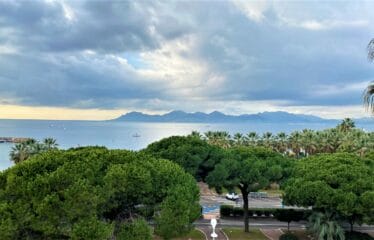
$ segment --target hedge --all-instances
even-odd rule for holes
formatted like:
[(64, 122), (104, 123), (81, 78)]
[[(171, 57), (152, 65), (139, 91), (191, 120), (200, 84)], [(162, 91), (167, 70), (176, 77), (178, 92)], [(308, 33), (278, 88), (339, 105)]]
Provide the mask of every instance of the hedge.
[[(244, 211), (242, 207), (235, 207), (231, 205), (221, 205), (220, 208), (220, 213), (221, 217), (243, 217), (244, 215)], [(253, 217), (255, 215), (258, 217), (263, 217), (261, 216), (268, 217), (273, 217), (276, 211), (286, 211), (290, 209), (285, 209), (265, 208), (250, 208), (248, 212), (249, 217)], [(301, 209), (296, 211), (302, 211), (304, 214), (303, 220), (307, 220), (307, 219), (310, 214), (310, 210), (307, 210)]]
[(374, 240), (374, 238), (367, 234), (368, 233), (354, 232), (346, 232), (345, 235), (345, 239), (348, 240)]
[(286, 234), (282, 234), (279, 238), (279, 240), (298, 240), (298, 237), (295, 235), (291, 233), (284, 233)]

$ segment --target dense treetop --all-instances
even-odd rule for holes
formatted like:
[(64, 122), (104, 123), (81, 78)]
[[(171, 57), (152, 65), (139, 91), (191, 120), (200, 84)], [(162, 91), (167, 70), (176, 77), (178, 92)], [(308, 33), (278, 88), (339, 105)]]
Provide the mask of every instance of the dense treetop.
[(333, 154), (322, 154), (300, 160), (297, 162), (291, 178), (287, 183), (285, 190), (285, 202), (292, 205), (296, 205), (308, 207), (311, 206), (315, 209), (325, 212), (332, 212), (351, 221), (366, 222), (372, 222), (374, 214), (374, 176), (373, 159), (363, 159), (354, 154), (344, 153), (337, 153)]
[[(158, 233), (167, 238), (190, 231), (191, 223), (200, 215), (200, 209), (198, 204), (199, 192), (194, 179), (177, 165), (169, 161), (156, 159), (145, 154), (132, 152), (124, 150), (108, 150), (104, 148), (91, 147), (87, 148), (72, 149), (66, 151), (56, 150), (42, 153), (5, 171), (0, 174), (0, 234), (3, 239), (108, 239), (112, 236), (130, 236), (132, 227), (143, 229), (141, 238), (147, 239), (146, 234), (150, 231), (144, 229), (143, 218), (154, 217)], [(168, 211), (179, 212), (175, 215), (169, 215)], [(174, 232), (164, 232), (169, 228), (174, 228)]]
[(167, 159), (177, 163), (181, 166), (188, 172), (193, 175), (196, 179), (200, 180), (205, 178), (208, 174), (221, 159), (225, 156), (225, 152), (221, 148), (217, 146), (213, 146), (209, 144), (205, 141), (193, 135), (188, 136), (175, 136), (169, 137), (153, 143), (148, 146), (144, 151), (145, 152), (153, 155), (156, 157)]
[(278, 153), (262, 147), (234, 147), (234, 148), (227, 150), (227, 156), (215, 166), (213, 171), (211, 171), (206, 179), (209, 185), (220, 191), (223, 187), (232, 190), (235, 188), (239, 188), (243, 198), (244, 206), (244, 211), (245, 231), (249, 231), (248, 220), (248, 194), (253, 191), (257, 191), (269, 186), (273, 182), (280, 182), (290, 174), (292, 163), (290, 160)]

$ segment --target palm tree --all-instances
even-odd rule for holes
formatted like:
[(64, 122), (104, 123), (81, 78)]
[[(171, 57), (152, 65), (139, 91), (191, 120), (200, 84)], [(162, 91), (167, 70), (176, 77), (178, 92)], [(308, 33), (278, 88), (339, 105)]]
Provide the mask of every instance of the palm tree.
[(42, 147), (46, 149), (46, 150), (57, 149), (58, 145), (56, 139), (50, 138), (45, 138), (43, 141), (43, 145)]
[(314, 212), (309, 219), (309, 228), (316, 236), (318, 240), (343, 240), (345, 239), (344, 232), (343, 228), (340, 226), (331, 213), (325, 213), (325, 214), (318, 212)]
[(248, 144), (253, 146), (256, 145), (259, 138), (258, 134), (255, 132), (249, 132), (246, 137), (248, 141)]
[(218, 143), (217, 145), (221, 147), (226, 148), (230, 147), (231, 141), (231, 137), (229, 133), (225, 131), (220, 131), (216, 132), (216, 133), (218, 137)]
[(17, 164), (26, 160), (30, 155), (29, 151), (28, 150), (27, 145), (23, 143), (19, 143), (15, 145), (14, 145), (11, 150), (10, 155), (10, 159), (16, 164)]
[(245, 140), (244, 135), (240, 133), (236, 133), (236, 135), (235, 133), (233, 137), (234, 143), (235, 145), (239, 146), (244, 145)]
[[(374, 82), (371, 82), (367, 87), (364, 92), (363, 98), (364, 100), (364, 104), (367, 110), (368, 110), (372, 113), (374, 113)], [(369, 61), (373, 61), (374, 59), (374, 39), (372, 39), (369, 43), (367, 47), (368, 53), (368, 57)]]
[(301, 139), (301, 135), (299, 131), (295, 131), (291, 133), (288, 139), (289, 143), (289, 147), (296, 156), (297, 158), (300, 156), (301, 146), (302, 146)]
[(369, 43), (367, 47), (368, 53), (368, 57), (369, 61), (373, 61), (374, 59), (374, 37)]
[(308, 156), (315, 153), (317, 149), (317, 145), (316, 138), (314, 131), (309, 129), (304, 129), (301, 134), (301, 140), (302, 148), (304, 149), (306, 157), (307, 156)]
[(30, 157), (36, 154), (53, 149), (57, 149), (58, 145), (55, 139), (51, 138), (45, 138), (42, 143), (39, 142), (34, 139), (29, 139), (21, 143), (15, 144), (10, 153), (10, 160), (17, 164), (26, 160)]
[(338, 129), (343, 132), (347, 132), (354, 128), (355, 128), (355, 124), (353, 120), (350, 118), (346, 118), (338, 125)]
[(262, 137), (262, 142), (264, 146), (268, 148), (272, 148), (273, 144), (273, 136), (271, 132), (265, 132)]
[(214, 144), (215, 136), (213, 131), (209, 131), (204, 133), (204, 137), (209, 144)]
[(287, 150), (287, 134), (283, 132), (281, 132), (277, 134), (275, 138), (275, 149), (280, 153), (284, 154)]

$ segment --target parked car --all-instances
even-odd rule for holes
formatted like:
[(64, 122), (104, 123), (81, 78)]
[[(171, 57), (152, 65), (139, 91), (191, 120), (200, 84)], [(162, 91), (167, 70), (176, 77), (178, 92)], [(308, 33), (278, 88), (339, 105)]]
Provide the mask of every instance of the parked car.
[(235, 201), (239, 199), (239, 195), (233, 192), (234, 193), (227, 193), (226, 195), (226, 199), (230, 200)]

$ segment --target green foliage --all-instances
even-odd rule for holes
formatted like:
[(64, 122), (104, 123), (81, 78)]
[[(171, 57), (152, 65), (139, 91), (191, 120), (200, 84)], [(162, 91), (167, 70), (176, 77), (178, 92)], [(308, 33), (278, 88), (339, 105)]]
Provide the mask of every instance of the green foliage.
[(214, 168), (215, 164), (223, 158), (224, 154), (223, 150), (218, 147), (212, 146), (208, 144), (195, 135), (188, 136), (174, 136), (160, 140), (149, 145), (144, 151), (145, 152), (151, 154), (156, 157), (170, 160), (177, 163), (181, 166), (188, 172), (193, 175), (196, 179), (200, 180), (205, 178), (210, 171)]
[[(197, 204), (190, 206), (192, 200), (189, 192), (194, 191), (193, 189), (188, 189), (184, 186), (175, 186), (168, 195), (161, 205), (160, 210), (158, 214), (155, 218), (155, 231), (157, 235), (161, 236), (165, 239), (170, 239), (173, 237), (177, 237), (189, 233), (193, 228), (192, 222), (200, 217), (200, 206)], [(187, 181), (191, 181), (191, 185), (195, 182), (190, 179), (184, 179)]]
[[(355, 153), (363, 158), (374, 146), (374, 133), (370, 132), (366, 132), (361, 129), (356, 128), (352, 119), (346, 118), (334, 128), (315, 131), (315, 130), (305, 129), (301, 131), (294, 131), (288, 135), (283, 132), (277, 134), (273, 134), (270, 132), (266, 132), (260, 136), (260, 135), (255, 132), (250, 132), (246, 135), (239, 133), (234, 134), (232, 138), (227, 132), (217, 131), (214, 132), (210, 131), (206, 132), (202, 138), (199, 134), (199, 138), (205, 139), (209, 144), (218, 146), (224, 148), (229, 148), (239, 146), (251, 146), (264, 147), (278, 152), (284, 154), (298, 158), (324, 153), (346, 152)], [(374, 89), (373, 84), (371, 84), (372, 89)]]
[(244, 216), (244, 212), (243, 208), (239, 207), (234, 207), (233, 210), (233, 216), (236, 217), (242, 217)]
[(334, 154), (324, 154), (300, 160), (297, 164), (292, 177), (288, 182), (285, 189), (285, 195), (284, 200), (286, 204), (302, 206), (307, 207), (311, 206), (315, 209), (319, 209), (324, 212), (329, 211), (346, 219), (351, 223), (364, 221), (370, 222), (373, 217), (374, 201), (373, 195), (374, 187), (374, 169), (371, 164), (371, 160), (365, 161), (354, 154), (340, 153)]
[(233, 211), (234, 207), (231, 205), (221, 205), (220, 208), (220, 215), (223, 217), (228, 217), (232, 215), (233, 215)]
[(244, 210), (245, 231), (249, 232), (248, 217), (248, 196), (249, 192), (256, 191), (266, 188), (273, 182), (280, 182), (289, 175), (292, 168), (292, 162), (281, 155), (265, 148), (255, 147), (236, 147), (228, 150), (228, 153), (225, 158), (216, 165), (213, 171), (209, 173), (208, 177), (206, 178), (207, 182), (211, 187), (215, 187), (218, 192), (223, 188), (230, 189), (239, 188), (243, 196)]
[(288, 159), (277, 153), (261, 147), (238, 147), (229, 150), (225, 158), (215, 166), (214, 170), (208, 175), (207, 180), (209, 185), (218, 189), (219, 190), (222, 188), (233, 189), (237, 187), (246, 191), (247, 192), (256, 191), (268, 187), (271, 182), (280, 181), (289, 175), (292, 168), (292, 161), (289, 161)]
[[(287, 222), (288, 224), (292, 221), (296, 221), (295, 222), (308, 219), (311, 213), (311, 210), (300, 209), (294, 210), (296, 209), (286, 209), (266, 208), (248, 208), (248, 217), (253, 217), (254, 213), (259, 217), (263, 216), (266, 217), (270, 217), (273, 215), (277, 220)], [(240, 207), (235, 207), (231, 205), (220, 205), (220, 213), (221, 217), (243, 217), (244, 213), (244, 209)]]
[[(180, 226), (188, 226), (201, 214), (198, 203), (199, 197), (199, 192), (194, 179), (176, 164), (169, 161), (156, 159), (146, 154), (120, 150), (110, 150), (100, 147), (90, 147), (61, 151), (49, 151), (34, 156), (30, 159), (0, 173), (0, 236), (5, 239), (107, 239), (114, 234), (119, 223), (143, 216), (144, 209), (147, 209), (147, 216), (155, 214), (161, 218), (166, 218), (165, 206), (173, 210), (175, 215), (173, 225)], [(133, 227), (140, 227), (141, 223), (135, 222)], [(188, 213), (187, 217), (178, 215), (182, 213)], [(163, 227), (170, 223), (159, 223)]]
[(288, 226), (288, 230), (289, 232), (289, 228), (290, 222), (294, 221), (297, 222), (304, 219), (305, 211), (300, 210), (288, 209), (278, 209), (274, 212), (274, 216), (277, 220), (287, 222)]
[(34, 139), (28, 139), (28, 140), (14, 145), (10, 153), (10, 160), (17, 164), (28, 159), (29, 158), (39, 153), (51, 150), (53, 150), (57, 149), (58, 145), (55, 139), (51, 138), (46, 138), (41, 142), (39, 142)]
[(88, 240), (105, 239), (110, 239), (111, 236), (113, 231), (113, 224), (109, 224), (98, 219), (94, 217), (90, 218), (85, 218), (80, 221), (77, 221), (72, 228), (71, 239), (81, 240), (82, 239)]
[(286, 233), (282, 234), (279, 238), (279, 240), (298, 240), (299, 238), (295, 235), (291, 233)]
[(135, 220), (121, 224), (119, 232), (116, 238), (118, 240), (151, 240), (152, 238), (152, 233), (150, 228), (145, 220), (141, 219), (135, 219)]
[(325, 214), (318, 212), (314, 212), (310, 217), (309, 221), (309, 225), (308, 227), (311, 232), (316, 236), (318, 240), (345, 240), (345, 237), (343, 228), (338, 224), (337, 220), (333, 214), (331, 213), (325, 213)]
[(374, 238), (367, 234), (368, 233), (354, 232), (346, 232), (345, 235), (345, 240), (374, 240)]

